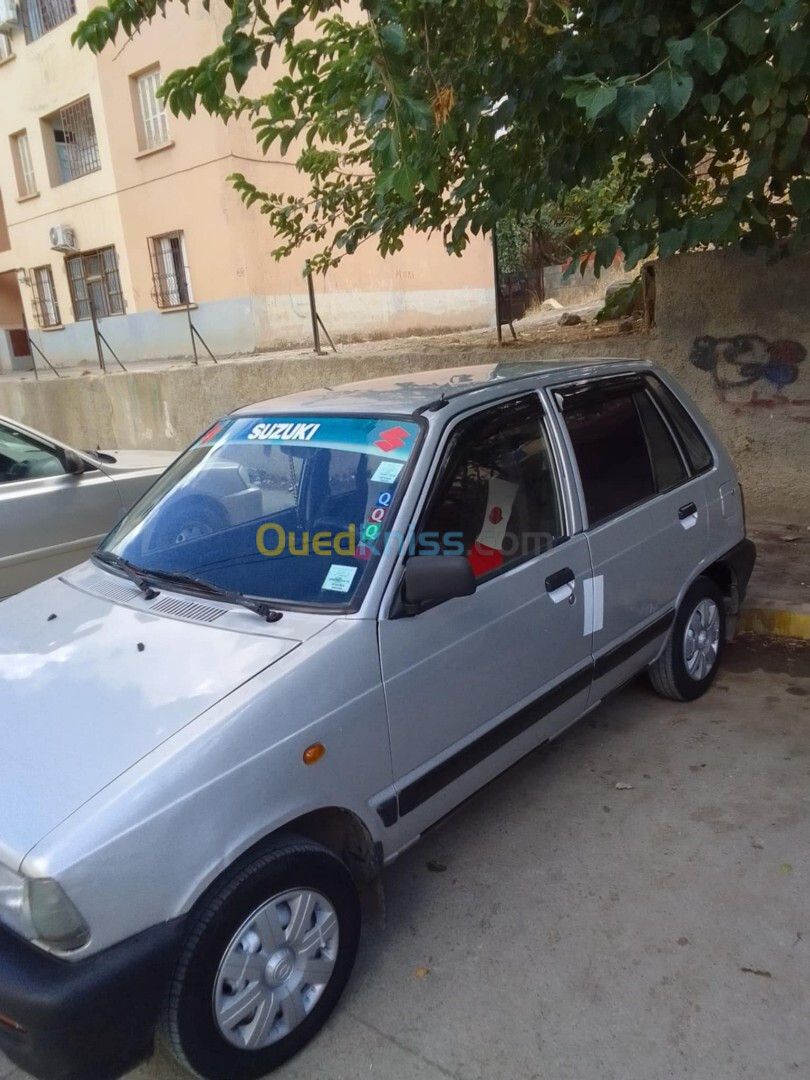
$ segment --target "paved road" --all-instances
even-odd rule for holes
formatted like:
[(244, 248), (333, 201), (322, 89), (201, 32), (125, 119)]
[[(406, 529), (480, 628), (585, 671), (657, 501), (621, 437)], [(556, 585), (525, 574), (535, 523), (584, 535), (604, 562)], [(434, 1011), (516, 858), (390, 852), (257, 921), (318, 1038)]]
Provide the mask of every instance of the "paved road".
[[(310, 1048), (274, 1075), (279, 1080), (635, 1080), (806, 1080), (810, 1075), (810, 827), (810, 649), (734, 645), (715, 689), (694, 707), (659, 701), (639, 682), (586, 718), (552, 749), (533, 754), (400, 860), (386, 875), (387, 917), (367, 929), (353, 981), (330, 1024)], [(133, 1073), (129, 1080), (173, 1080), (182, 1075), (162, 1056)], [(0, 1057), (0, 1077), (22, 1078)], [(427, 869), (429, 859), (447, 867), (443, 873)]]

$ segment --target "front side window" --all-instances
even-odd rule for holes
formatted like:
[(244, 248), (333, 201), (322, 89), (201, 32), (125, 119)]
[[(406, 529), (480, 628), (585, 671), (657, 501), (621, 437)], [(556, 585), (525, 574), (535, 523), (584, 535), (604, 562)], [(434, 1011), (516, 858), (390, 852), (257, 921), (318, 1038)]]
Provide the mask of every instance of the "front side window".
[(103, 542), (102, 547), (146, 571), (187, 574), (201, 581), (274, 603), (318, 607), (345, 607), (354, 603), (377, 566), (380, 535), (389, 525), (422, 428), (415, 421), (379, 417), (313, 416), (227, 417), (208, 431), (179, 458)]
[(535, 395), (528, 396), (498, 405), (460, 423), (453, 434), (418, 533), (421, 553), (465, 554), (479, 579), (549, 549), (563, 532), (557, 485), (544, 429), (541, 406)]
[(60, 316), (52, 272), (50, 266), (36, 267), (32, 272), (34, 311), (37, 322), (40, 327), (52, 327), (60, 325)]
[(153, 283), (152, 294), (159, 308), (163, 309), (190, 303), (192, 299), (183, 231), (169, 233), (152, 237), (148, 240)]
[(75, 320), (90, 319), (94, 310), (96, 318), (124, 313), (124, 303), (115, 247), (111, 246), (67, 258), (66, 264)]
[(56, 450), (0, 423), (0, 485), (18, 481), (63, 475), (66, 470)]

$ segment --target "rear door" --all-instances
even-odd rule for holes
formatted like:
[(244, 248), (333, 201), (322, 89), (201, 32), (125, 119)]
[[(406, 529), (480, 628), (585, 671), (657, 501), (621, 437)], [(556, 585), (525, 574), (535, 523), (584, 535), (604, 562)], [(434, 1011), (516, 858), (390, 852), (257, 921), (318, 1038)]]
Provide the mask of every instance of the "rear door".
[(706, 555), (707, 511), (703, 482), (692, 474), (678, 442), (641, 375), (610, 376), (574, 386), (556, 388), (554, 393), (578, 472), (594, 577), (590, 601), (594, 647), (594, 679), (591, 702), (628, 679), (656, 656), (671, 625), (678, 598), (685, 585), (696, 575)]
[(449, 433), (416, 528), (416, 544), (422, 553), (466, 554), (477, 578), (476, 592), (406, 618), (397, 615), (395, 577), (379, 627), (380, 653), (389, 720), (393, 767), (398, 789), (399, 839), (406, 841), (533, 747), (576, 719), (586, 704), (591, 668), (591, 638), (583, 623), (583, 581), (591, 576), (585, 536), (567, 536), (557, 472), (537, 394), (527, 394), (475, 412), (457, 422)]
[(83, 560), (115, 523), (123, 508), (115, 483), (100, 470), (89, 465), (83, 474), (68, 474), (60, 448), (4, 422), (0, 422), (0, 598), (22, 590)]

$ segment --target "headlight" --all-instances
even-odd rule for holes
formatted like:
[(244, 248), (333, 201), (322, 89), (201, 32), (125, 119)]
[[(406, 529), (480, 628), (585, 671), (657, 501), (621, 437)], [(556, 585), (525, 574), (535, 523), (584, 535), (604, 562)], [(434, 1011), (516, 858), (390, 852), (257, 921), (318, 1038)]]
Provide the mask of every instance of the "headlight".
[(64, 952), (72, 951), (81, 947), (89, 940), (89, 931), (80, 914), (57, 882), (52, 879), (28, 879), (0, 865), (0, 921), (24, 938), (49, 948)]

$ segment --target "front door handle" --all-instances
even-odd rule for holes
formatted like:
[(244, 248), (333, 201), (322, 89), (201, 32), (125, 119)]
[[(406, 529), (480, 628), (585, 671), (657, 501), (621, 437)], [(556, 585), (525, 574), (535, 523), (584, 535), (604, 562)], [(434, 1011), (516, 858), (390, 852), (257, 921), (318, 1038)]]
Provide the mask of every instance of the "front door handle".
[(574, 571), (570, 568), (566, 567), (548, 576), (545, 580), (546, 589), (549, 593), (557, 591), (565, 586), (574, 582), (575, 578)]
[(576, 576), (571, 568), (566, 567), (548, 576), (545, 580), (545, 585), (552, 602), (556, 605), (568, 600), (571, 604), (575, 603)]

